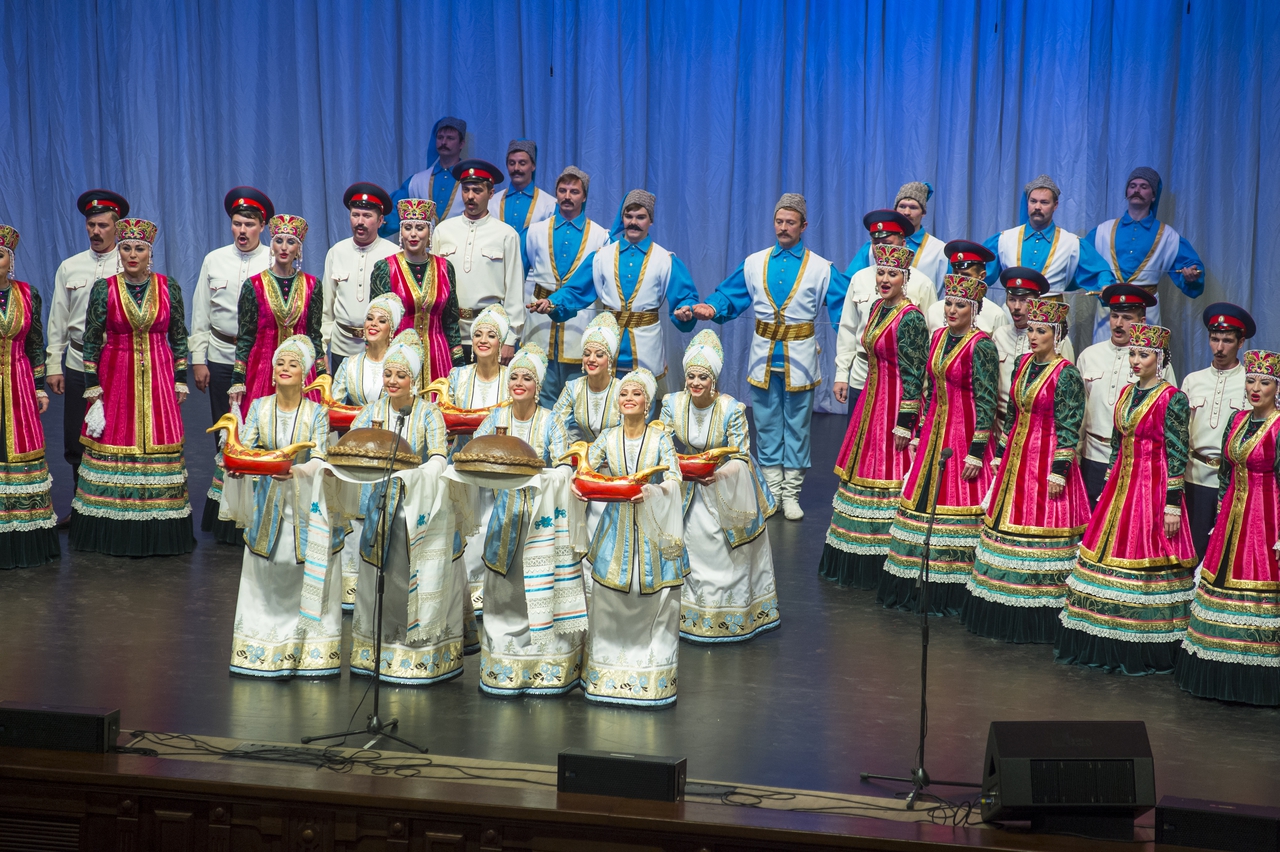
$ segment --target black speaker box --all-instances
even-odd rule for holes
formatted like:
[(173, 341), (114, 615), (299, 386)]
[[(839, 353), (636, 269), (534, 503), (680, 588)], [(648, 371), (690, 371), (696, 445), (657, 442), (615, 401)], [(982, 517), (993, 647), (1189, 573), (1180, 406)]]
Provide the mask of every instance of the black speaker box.
[(663, 801), (676, 801), (684, 798), (686, 779), (686, 758), (679, 758), (604, 752), (572, 748), (559, 752), (557, 787), (559, 792), (578, 793)]
[(11, 702), (0, 702), (0, 746), (105, 753), (115, 747), (120, 731), (120, 711), (97, 708), (69, 707)]
[(1156, 809), (1156, 843), (1237, 852), (1280, 852), (1280, 808), (1237, 804), (1163, 796)]
[(987, 821), (1031, 820), (1033, 831), (1081, 834), (1096, 838), (1132, 840), (1133, 819), (1155, 806), (1154, 765), (1145, 726), (1142, 722), (1035, 721), (991, 723), (983, 772), (982, 820)]

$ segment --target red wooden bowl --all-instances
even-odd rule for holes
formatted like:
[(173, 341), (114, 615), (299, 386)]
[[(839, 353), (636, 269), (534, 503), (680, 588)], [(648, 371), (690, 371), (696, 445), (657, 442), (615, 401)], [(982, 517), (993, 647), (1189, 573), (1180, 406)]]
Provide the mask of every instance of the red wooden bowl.
[(628, 502), (640, 494), (644, 483), (626, 479), (607, 480), (583, 479), (575, 477), (574, 482), (580, 494), (587, 499), (602, 502)]
[(711, 475), (718, 468), (719, 464), (716, 460), (703, 459), (695, 456), (691, 457), (679, 456), (679, 463), (682, 479), (701, 479)]
[(349, 429), (354, 420), (361, 410), (359, 407), (334, 405), (328, 409), (329, 424), (331, 429)]
[(447, 431), (451, 435), (463, 434), (468, 435), (473, 434), (489, 414), (489, 410), (459, 410), (455, 411), (441, 410)]
[(283, 475), (290, 471), (292, 464), (292, 459), (243, 457), (230, 455), (224, 452), (224, 469), (229, 472), (245, 475)]

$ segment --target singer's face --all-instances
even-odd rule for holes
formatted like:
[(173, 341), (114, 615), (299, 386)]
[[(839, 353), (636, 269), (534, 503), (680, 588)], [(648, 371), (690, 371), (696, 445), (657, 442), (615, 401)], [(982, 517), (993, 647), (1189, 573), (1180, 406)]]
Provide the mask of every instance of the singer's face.
[(649, 403), (643, 388), (633, 383), (628, 383), (621, 388), (618, 393), (618, 402), (620, 410), (624, 415), (644, 415), (647, 411)]
[(370, 309), (367, 313), (364, 325), (365, 337), (367, 344), (372, 344), (378, 342), (389, 342), (391, 334), (391, 318), (381, 310)]
[(700, 367), (693, 367), (686, 372), (686, 390), (696, 403), (704, 403), (712, 394), (715, 384), (715, 379), (709, 371)]
[(409, 372), (399, 367), (386, 367), (383, 372), (384, 388), (391, 399), (394, 407), (401, 408), (412, 398), (413, 388), (413, 378)]
[(583, 346), (583, 371), (591, 377), (608, 371), (610, 364), (609, 354), (606, 350), (593, 344)]
[(508, 392), (516, 403), (535, 398), (537, 393), (537, 379), (533, 372), (528, 369), (522, 367), (509, 371)]
[(285, 353), (275, 358), (273, 366), (273, 375), (277, 388), (287, 388), (300, 386), (305, 378), (302, 361), (296, 355)]
[(473, 327), (472, 334), (472, 345), (474, 354), (477, 360), (481, 360), (487, 357), (497, 357), (500, 350), (500, 341), (496, 330), (487, 324)]

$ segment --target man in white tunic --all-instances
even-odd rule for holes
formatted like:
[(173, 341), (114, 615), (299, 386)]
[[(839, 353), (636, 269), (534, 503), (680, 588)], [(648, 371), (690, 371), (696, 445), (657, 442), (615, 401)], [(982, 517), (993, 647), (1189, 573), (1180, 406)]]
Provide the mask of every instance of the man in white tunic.
[[(1000, 383), (998, 403), (998, 417), (1003, 421), (1007, 413), (1013, 373), (1021, 356), (1031, 352), (1027, 332), (1029, 326), (1027, 304), (1029, 299), (1061, 300), (1048, 294), (1048, 282), (1041, 273), (1028, 267), (1011, 267), (1001, 271), (1001, 280), (1006, 292), (1006, 307), (1013, 322), (999, 326), (991, 335), (999, 356), (999, 369)], [(1074, 364), (1075, 354), (1069, 338), (1064, 336), (1059, 345), (1058, 353)]]
[[(574, 166), (567, 166), (560, 176), (555, 186), (557, 207), (552, 217), (530, 229), (524, 242), (528, 264), (524, 293), (526, 304), (548, 298), (585, 264), (589, 269), (595, 252), (609, 240), (608, 229), (588, 218), (584, 211), (590, 179), (587, 174)], [(540, 394), (540, 405), (549, 408), (554, 406), (564, 385), (581, 375), (582, 337), (592, 317), (584, 314), (562, 323), (554, 322), (547, 316), (531, 311), (527, 313), (524, 342), (539, 345), (548, 355), (549, 363)]]
[(435, 204), (437, 221), (462, 214), (463, 204), (458, 182), (453, 176), (453, 169), (464, 157), (468, 147), (467, 122), (459, 118), (447, 116), (437, 121), (431, 132), (435, 153), (427, 168), (410, 176), (391, 197), (391, 208), (378, 232), (383, 237), (390, 238), (398, 235), (400, 223), (396, 206), (401, 199), (420, 198), (432, 200)]
[(755, 325), (748, 360), (748, 382), (751, 386), (751, 405), (758, 434), (757, 453), (767, 484), (780, 500), (787, 520), (802, 520), (805, 514), (797, 501), (806, 471), (810, 466), (810, 432), (815, 388), (822, 382), (814, 325), (822, 308), (838, 316), (840, 310), (827, 303), (830, 283), (842, 274), (827, 260), (808, 250), (802, 239), (807, 226), (807, 204), (802, 194), (786, 193), (777, 202), (774, 213), (775, 246), (750, 255), (703, 303), (676, 312), (679, 319), (713, 320), (722, 324), (751, 309)]
[(193, 295), (193, 320), (189, 339), (191, 368), (197, 390), (209, 393), (212, 421), (231, 411), (227, 394), (233, 382), (236, 338), (238, 331), (238, 302), (242, 284), (249, 278), (267, 269), (271, 262), (270, 250), (260, 239), (266, 223), (276, 214), (268, 195), (253, 187), (239, 186), (230, 190), (224, 198), (224, 209), (230, 219), (233, 242), (210, 252), (204, 258)]
[[(954, 240), (946, 244), (944, 252), (949, 261), (952, 272), (971, 278), (986, 280), (987, 263), (994, 259), (993, 252), (980, 244), (965, 240)], [(999, 328), (1011, 323), (1012, 319), (1006, 307), (983, 295), (981, 309), (974, 319), (974, 325), (991, 336)], [(945, 300), (940, 299), (924, 309), (927, 324), (930, 334), (946, 325)]]
[[(843, 399), (837, 392), (837, 401), (846, 403), (850, 416), (865, 385), (868, 372), (867, 354), (862, 346), (862, 338), (873, 306), (878, 297), (876, 287), (876, 267), (869, 266), (856, 270), (841, 286), (847, 286), (846, 292), (840, 294), (834, 281), (831, 286), (835, 311), (830, 318), (839, 327), (834, 381), (849, 385)], [(863, 221), (870, 235), (870, 244), (906, 245), (906, 241), (914, 232), (914, 227), (906, 215), (890, 210), (875, 210), (865, 215)], [(906, 297), (923, 311), (938, 300), (936, 283), (921, 269), (913, 266), (909, 271), (904, 289)]]
[[(662, 305), (668, 304), (672, 323), (682, 332), (691, 331), (696, 323), (694, 319), (682, 320), (677, 314), (680, 308), (698, 303), (699, 296), (688, 269), (674, 254), (656, 243), (649, 235), (653, 220), (655, 195), (641, 189), (634, 189), (624, 198), (613, 233), (623, 237), (600, 248), (589, 261), (584, 260), (577, 270), (555, 293), (530, 305), (532, 311), (549, 315), (554, 322), (565, 322), (598, 302), (617, 318), (621, 339), (616, 369), (621, 374), (640, 368), (650, 370), (659, 382), (666, 376), (667, 364), (661, 316)], [(658, 401), (655, 396), (649, 401), (652, 409)]]
[(352, 236), (337, 243), (330, 248), (326, 256), (322, 281), (323, 293), (322, 338), (330, 353), (330, 375), (335, 374), (342, 360), (365, 350), (364, 324), (370, 301), (370, 281), (376, 262), (399, 252), (396, 244), (377, 235), (391, 207), (390, 195), (375, 183), (359, 182), (350, 186), (344, 194), (344, 204), (348, 209)]
[(529, 263), (526, 245), (527, 234), (532, 224), (542, 222), (554, 215), (557, 208), (556, 197), (539, 189), (534, 183), (536, 171), (537, 147), (533, 140), (519, 139), (510, 141), (506, 161), (508, 186), (495, 192), (490, 203), (490, 209), (496, 211), (496, 217), (514, 228), (520, 237), (523, 267), (527, 274)]
[[(1101, 258), (1108, 263), (1116, 281), (1140, 286), (1155, 295), (1158, 282), (1166, 275), (1189, 298), (1197, 298), (1204, 290), (1204, 266), (1194, 248), (1172, 228), (1156, 219), (1162, 188), (1161, 178), (1153, 168), (1141, 166), (1134, 169), (1126, 182), (1125, 195), (1129, 208), (1123, 216), (1101, 223), (1086, 236), (1086, 242), (1094, 245)], [(1093, 339), (1097, 343), (1108, 336), (1107, 311), (1099, 304)], [(1148, 323), (1161, 325), (1159, 303), (1148, 312)]]
[[(107, 190), (95, 189), (82, 194), (77, 201), (77, 208), (84, 215), (90, 248), (64, 260), (56, 270), (47, 329), (46, 385), (53, 394), (66, 394), (63, 417), (64, 458), (72, 468), (74, 489), (77, 482), (83, 448), (80, 439), (86, 408), (84, 394), (83, 336), (90, 292), (95, 281), (116, 275), (121, 269), (116, 241), (116, 221), (129, 215), (129, 203), (123, 196)], [(58, 522), (59, 529), (69, 525), (69, 518)], [(65, 375), (62, 369), (65, 351)]]
[(1203, 321), (1208, 330), (1212, 361), (1211, 367), (1187, 374), (1180, 389), (1187, 395), (1190, 408), (1189, 435), (1189, 457), (1185, 477), (1185, 490), (1192, 536), (1198, 558), (1203, 559), (1218, 512), (1218, 474), (1222, 459), (1222, 446), (1225, 433), (1236, 413), (1251, 408), (1246, 396), (1245, 370), (1238, 357), (1245, 340), (1252, 338), (1257, 332), (1256, 322), (1246, 310), (1231, 303), (1221, 302), (1209, 305), (1203, 313)]
[(1028, 267), (1041, 272), (1050, 283), (1050, 292), (1058, 294), (1079, 289), (1096, 293), (1114, 282), (1114, 276), (1092, 244), (1057, 226), (1053, 218), (1059, 203), (1060, 191), (1056, 183), (1047, 175), (1040, 175), (1024, 187), (1024, 224), (1003, 231), (987, 239), (983, 245), (997, 256), (988, 265), (988, 280), (994, 280), (1003, 269), (1016, 266)]
[[(927, 204), (933, 194), (932, 185), (927, 182), (912, 181), (902, 185), (897, 194), (893, 209), (907, 218), (914, 230), (905, 240), (905, 245), (914, 251), (913, 269), (919, 270), (935, 284), (936, 298), (941, 300), (943, 280), (948, 271), (948, 261), (942, 240), (928, 233), (922, 226), (922, 220), (927, 211)], [(872, 267), (871, 250), (872, 241), (868, 241), (859, 250), (845, 271), (845, 276), (850, 278), (861, 269)]]
[(520, 255), (520, 240), (516, 230), (490, 214), (490, 204), (494, 186), (505, 180), (502, 172), (494, 164), (471, 158), (457, 164), (452, 172), (460, 185), (464, 208), (463, 215), (442, 221), (432, 236), (432, 252), (451, 262), (456, 274), (461, 337), (466, 361), (471, 359), (471, 323), (490, 304), (501, 304), (506, 311), (510, 327), (502, 346), (500, 360), (503, 365), (509, 363), (524, 329), (523, 266)]
[[(1137, 380), (1128, 360), (1131, 324), (1144, 321), (1147, 309), (1156, 303), (1155, 296), (1138, 287), (1122, 284), (1112, 284), (1103, 291), (1100, 298), (1110, 311), (1111, 336), (1108, 340), (1090, 346), (1080, 353), (1077, 365), (1084, 381), (1086, 404), (1084, 422), (1084, 456), (1079, 463), (1091, 504), (1096, 505), (1105, 485), (1108, 466), (1110, 462), (1114, 409), (1119, 396), (1126, 385)], [(1163, 378), (1171, 384), (1177, 383), (1171, 364), (1165, 364)]]

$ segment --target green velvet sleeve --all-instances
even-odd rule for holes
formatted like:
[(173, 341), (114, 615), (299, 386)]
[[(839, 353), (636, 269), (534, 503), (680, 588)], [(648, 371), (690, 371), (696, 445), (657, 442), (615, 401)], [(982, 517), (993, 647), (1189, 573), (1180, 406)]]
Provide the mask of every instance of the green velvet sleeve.
[[(1217, 500), (1220, 505), (1231, 483), (1234, 465), (1231, 464), (1227, 451), (1231, 436), (1235, 426), (1234, 420), (1223, 433), (1221, 460), (1218, 469), (1218, 481)], [(1277, 473), (1280, 474), (1280, 454), (1276, 460)], [(1236, 416), (1248, 417), (1247, 412)]]
[(258, 323), (257, 310), (257, 297), (251, 280), (246, 280), (242, 285), (241, 292), (238, 303), (238, 328), (236, 344), (235, 363), (233, 369), (233, 385), (246, 383), (247, 363), (255, 341)]
[(42, 300), (36, 288), (31, 288), (30, 324), (24, 342), (24, 350), (33, 371), (34, 386), (37, 391), (45, 389), (45, 373), (46, 353), (44, 343), (44, 332), (42, 320)]
[(85, 381), (86, 388), (99, 387), (98, 364), (104, 342), (108, 297), (108, 281), (100, 279), (93, 284), (86, 313), (85, 329), (83, 339), (83, 354)]
[(929, 333), (923, 313), (917, 310), (906, 311), (898, 325), (898, 360), (902, 393), (899, 409), (898, 425), (910, 430), (914, 428), (921, 411), (921, 399), (923, 395), (926, 365), (929, 349)]
[(1166, 460), (1168, 472), (1167, 505), (1174, 506), (1181, 506), (1181, 497), (1184, 486), (1184, 478), (1189, 452), (1189, 403), (1186, 395), (1179, 390), (1170, 400), (1166, 409), (1164, 429)]
[(446, 261), (447, 276), (449, 283), (449, 291), (442, 317), (443, 328), (450, 351), (453, 365), (460, 366), (464, 364), (465, 360), (461, 342), (459, 301), (458, 303), (456, 276), (452, 262)]
[(186, 384), (187, 378), (189, 353), (188, 334), (185, 322), (185, 307), (181, 287), (173, 277), (168, 277), (170, 312), (168, 332), (168, 340), (174, 360), (174, 384)]
[(388, 293), (392, 292), (390, 284), (389, 265), (386, 259), (379, 259), (374, 265), (369, 282), (369, 301)]
[(1055, 391), (1054, 406), (1056, 445), (1052, 468), (1054, 473), (1064, 477), (1076, 459), (1076, 453), (1085, 411), (1085, 400), (1083, 379), (1078, 369), (1073, 364), (1067, 364), (1060, 372)]
[(975, 344), (973, 370), (973, 388), (976, 413), (974, 434), (968, 451), (970, 456), (977, 459), (983, 458), (995, 421), (998, 399), (999, 380), (998, 363), (998, 351), (989, 337), (984, 337)]
[(316, 358), (314, 367), (317, 375), (325, 375), (329, 372), (322, 335), (323, 309), (322, 289), (318, 281), (311, 279), (314, 283), (314, 289), (309, 301), (305, 327), (307, 336), (311, 339), (314, 349)]
[[(1016, 417), (1017, 407), (1012, 397), (1009, 402), (1003, 419), (1000, 424), (1000, 435), (994, 450), (994, 454), (997, 459), (1003, 459)], [(1018, 356), (1012, 375), (1018, 376), (1022, 366), (1022, 360), (1031, 357), (1029, 353)]]

